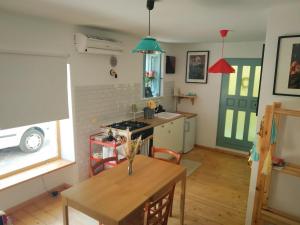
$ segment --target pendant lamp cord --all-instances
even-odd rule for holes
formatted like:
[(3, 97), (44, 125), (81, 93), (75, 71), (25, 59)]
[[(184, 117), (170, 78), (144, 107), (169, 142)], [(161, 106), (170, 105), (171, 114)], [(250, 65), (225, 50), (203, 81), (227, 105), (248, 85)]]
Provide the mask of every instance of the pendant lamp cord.
[(224, 36), (222, 39), (222, 57), (223, 59), (224, 46)]
[(149, 11), (149, 15), (148, 28), (148, 36), (150, 36), (150, 10), (147, 11)]

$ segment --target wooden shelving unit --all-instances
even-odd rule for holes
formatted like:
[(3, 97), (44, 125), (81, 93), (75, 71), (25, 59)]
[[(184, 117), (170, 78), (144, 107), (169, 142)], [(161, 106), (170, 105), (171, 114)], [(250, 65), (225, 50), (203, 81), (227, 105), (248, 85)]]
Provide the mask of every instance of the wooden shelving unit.
[(194, 102), (197, 97), (195, 94), (195, 96), (193, 95), (194, 96), (184, 95), (176, 95), (173, 97), (176, 97), (179, 104), (182, 98), (183, 99), (190, 99), (192, 104), (193, 106), (194, 104)]
[(300, 165), (290, 163), (286, 163), (285, 167), (278, 167), (272, 166), (271, 172), (266, 175), (262, 174), (262, 169), (268, 154), (268, 151), (270, 151), (272, 157), (276, 149), (276, 143), (271, 143), (270, 141), (272, 125), (273, 117), (276, 124), (277, 130), (279, 130), (279, 124), (281, 116), (287, 116), (300, 117), (300, 111), (296, 110), (286, 109), (281, 108), (281, 103), (276, 102), (272, 106), (268, 105), (265, 110), (264, 118), (261, 124), (261, 128), (259, 133), (260, 143), (260, 156), (257, 180), (255, 199), (253, 213), (252, 225), (262, 225), (268, 222), (277, 225), (300, 225), (300, 218), (292, 216), (288, 214), (272, 208), (268, 207), (269, 192), (271, 185), (271, 181), (272, 171), (275, 171), (297, 177), (300, 177)]

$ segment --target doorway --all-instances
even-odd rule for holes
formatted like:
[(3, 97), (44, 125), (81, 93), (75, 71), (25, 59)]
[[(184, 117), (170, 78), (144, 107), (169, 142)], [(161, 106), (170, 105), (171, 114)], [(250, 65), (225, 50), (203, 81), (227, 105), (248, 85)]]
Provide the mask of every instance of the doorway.
[(222, 76), (221, 92), (219, 106), (218, 130), (217, 135), (217, 140), (216, 142), (218, 146), (230, 148), (243, 151), (249, 151), (251, 148), (256, 135), (257, 108), (259, 93), (261, 73), (261, 59), (227, 59), (229, 63), (233, 66), (236, 72)]

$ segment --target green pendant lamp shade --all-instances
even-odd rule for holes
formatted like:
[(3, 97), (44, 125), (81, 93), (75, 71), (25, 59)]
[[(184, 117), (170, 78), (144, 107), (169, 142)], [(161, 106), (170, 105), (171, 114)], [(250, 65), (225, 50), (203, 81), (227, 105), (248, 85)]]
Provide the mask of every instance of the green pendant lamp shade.
[(138, 44), (132, 51), (132, 53), (136, 53), (153, 54), (157, 54), (165, 52), (161, 49), (161, 48), (159, 44), (156, 40), (156, 39), (150, 36), (149, 36), (142, 38), (140, 42)]
[(153, 10), (155, 0), (147, 0), (147, 7), (149, 15), (148, 22), (149, 22), (148, 27), (148, 36), (145, 37), (141, 39), (141, 40), (138, 44), (132, 51), (132, 53), (155, 54), (159, 54), (164, 53), (156, 39), (149, 34), (151, 33), (150, 31), (151, 23), (150, 25), (151, 17), (151, 10)]

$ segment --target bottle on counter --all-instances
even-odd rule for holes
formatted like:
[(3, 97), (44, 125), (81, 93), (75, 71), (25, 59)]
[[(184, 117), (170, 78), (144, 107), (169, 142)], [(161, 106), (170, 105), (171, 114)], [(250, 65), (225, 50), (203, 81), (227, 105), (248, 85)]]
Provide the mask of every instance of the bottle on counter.
[(110, 130), (109, 128), (108, 135), (108, 139), (106, 140), (111, 141), (115, 140), (114, 139), (113, 133), (111, 128)]

